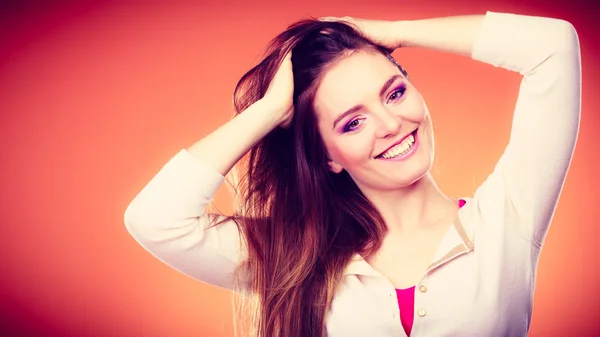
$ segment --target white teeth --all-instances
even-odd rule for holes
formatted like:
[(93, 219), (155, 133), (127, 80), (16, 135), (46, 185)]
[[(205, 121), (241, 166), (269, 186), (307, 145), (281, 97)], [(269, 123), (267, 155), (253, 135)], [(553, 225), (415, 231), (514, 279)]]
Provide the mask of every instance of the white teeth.
[(415, 141), (414, 137), (412, 134), (407, 137), (399, 144), (393, 147), (382, 155), (383, 158), (388, 159), (407, 153), (412, 147), (414, 145), (414, 141)]

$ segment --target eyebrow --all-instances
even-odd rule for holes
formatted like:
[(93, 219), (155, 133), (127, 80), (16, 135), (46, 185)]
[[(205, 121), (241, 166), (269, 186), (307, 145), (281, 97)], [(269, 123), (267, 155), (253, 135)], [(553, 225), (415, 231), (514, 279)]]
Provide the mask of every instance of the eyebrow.
[[(340, 121), (347, 116), (357, 111), (361, 110), (365, 106), (363, 104), (359, 104), (347, 110), (341, 114), (334, 120), (332, 129), (334, 129), (338, 122)], [(385, 82), (380, 91), (379, 94), (380, 97), (384, 96), (385, 93), (389, 88), (396, 80), (397, 79), (402, 77), (402, 75), (397, 74), (392, 76)]]

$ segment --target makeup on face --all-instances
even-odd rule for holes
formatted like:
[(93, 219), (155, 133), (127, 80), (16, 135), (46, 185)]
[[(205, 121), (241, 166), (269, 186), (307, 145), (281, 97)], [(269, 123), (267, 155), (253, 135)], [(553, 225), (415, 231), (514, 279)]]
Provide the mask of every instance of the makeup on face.
[[(378, 95), (382, 98), (386, 97), (385, 104), (394, 103), (402, 98), (407, 90), (407, 86), (402, 76), (396, 74), (391, 77), (385, 82)], [(366, 108), (363, 104), (358, 104), (339, 115), (333, 122), (333, 129), (335, 129), (336, 125), (340, 124), (338, 132), (345, 133), (356, 130), (360, 125), (364, 118), (351, 119), (344, 123), (339, 123), (341, 122), (348, 117)], [(386, 96), (388, 89), (393, 86), (393, 87)]]

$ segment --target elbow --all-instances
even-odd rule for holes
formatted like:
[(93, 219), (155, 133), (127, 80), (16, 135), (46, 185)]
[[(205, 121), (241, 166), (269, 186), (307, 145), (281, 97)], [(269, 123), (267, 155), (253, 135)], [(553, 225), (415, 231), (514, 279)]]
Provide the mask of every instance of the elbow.
[(124, 224), (126, 229), (130, 236), (143, 246), (145, 246), (143, 243), (151, 242), (157, 239), (157, 230), (156, 224), (152, 221), (153, 217), (149, 214), (139, 205), (138, 205), (135, 200), (129, 204), (124, 213)]
[(148, 210), (143, 207), (134, 199), (127, 207), (124, 213), (123, 218), (125, 227), (131, 236), (138, 239), (142, 236), (146, 236), (151, 229), (157, 227), (153, 220), (158, 217), (152, 215)]
[(124, 223), (127, 230), (132, 236), (134, 232), (134, 228), (138, 225), (137, 207), (136, 209), (134, 202), (131, 202), (127, 207), (125, 210), (124, 215)]
[(160, 244), (172, 240), (176, 240), (187, 235), (195, 230), (199, 224), (199, 220), (206, 219), (206, 217), (177, 217), (163, 209), (158, 209), (153, 205), (149, 205), (135, 198), (128, 206), (123, 215), (124, 224), (127, 231), (130, 235), (145, 247), (150, 244)]
[(556, 52), (562, 54), (567, 54), (571, 56), (571, 57), (575, 56), (579, 57), (580, 51), (580, 46), (578, 34), (574, 26), (569, 22), (565, 20), (559, 19), (555, 19), (556, 24), (551, 37), (554, 43), (553, 44)]

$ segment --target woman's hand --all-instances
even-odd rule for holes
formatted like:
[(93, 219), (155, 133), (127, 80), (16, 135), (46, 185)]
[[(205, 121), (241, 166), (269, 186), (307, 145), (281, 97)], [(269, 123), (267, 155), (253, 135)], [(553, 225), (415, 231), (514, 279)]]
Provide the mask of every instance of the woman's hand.
[(269, 86), (264, 96), (261, 100), (269, 106), (269, 109), (274, 109), (274, 113), (278, 114), (280, 119), (279, 126), (286, 128), (291, 124), (294, 110), (293, 103), (294, 82), (291, 58), (291, 51), (289, 51), (283, 60)]
[(391, 52), (402, 46), (401, 36), (399, 33), (398, 25), (399, 21), (395, 21), (375, 20), (355, 18), (347, 16), (343, 17), (323, 17), (318, 19), (321, 21), (339, 21), (349, 23), (357, 27), (363, 36), (372, 42), (376, 44), (384, 47)]

